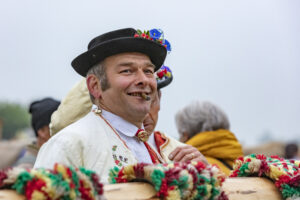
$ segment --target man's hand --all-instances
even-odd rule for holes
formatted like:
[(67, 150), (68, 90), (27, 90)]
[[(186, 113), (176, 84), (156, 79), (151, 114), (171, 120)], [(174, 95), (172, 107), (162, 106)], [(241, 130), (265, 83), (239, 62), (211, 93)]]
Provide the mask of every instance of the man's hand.
[(207, 165), (208, 165), (208, 163), (206, 159), (199, 151), (199, 150), (194, 147), (189, 145), (187, 145), (178, 147), (173, 151), (172, 151), (168, 157), (169, 157), (169, 159), (175, 162), (183, 162), (194, 161), (198, 162), (200, 161)]

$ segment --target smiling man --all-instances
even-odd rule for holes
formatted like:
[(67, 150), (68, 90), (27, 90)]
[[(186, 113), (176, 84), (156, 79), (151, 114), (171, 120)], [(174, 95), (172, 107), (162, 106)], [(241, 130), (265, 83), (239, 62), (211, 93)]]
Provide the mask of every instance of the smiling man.
[[(92, 102), (97, 108), (79, 120), (61, 130), (48, 141), (41, 149), (35, 164), (35, 168), (39, 167), (52, 168), (55, 163), (60, 163), (77, 167), (82, 166), (88, 169), (94, 170), (101, 175), (102, 181), (107, 181), (108, 174), (110, 169), (115, 166), (120, 167), (138, 162), (151, 163), (158, 163), (169, 162), (170, 160), (200, 160), (201, 155), (195, 148), (185, 147), (180, 147), (182, 144), (175, 140), (168, 140), (162, 136), (154, 139), (154, 135), (143, 130), (143, 121), (150, 110), (152, 102), (157, 96), (157, 88), (156, 79), (154, 74), (162, 65), (165, 59), (167, 51), (165, 45), (162, 45), (160, 41), (155, 41), (144, 34), (139, 34), (136, 30), (129, 28), (114, 31), (98, 36), (89, 43), (87, 52), (83, 53), (73, 60), (72, 65), (75, 70), (81, 75), (86, 77), (86, 83), (90, 96)], [(159, 148), (157, 143), (163, 144), (168, 148)]]

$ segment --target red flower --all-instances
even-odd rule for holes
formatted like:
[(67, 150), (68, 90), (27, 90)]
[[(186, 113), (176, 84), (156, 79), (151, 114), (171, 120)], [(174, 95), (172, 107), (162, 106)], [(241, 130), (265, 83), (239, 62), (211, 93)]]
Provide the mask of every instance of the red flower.
[(162, 71), (158, 72), (157, 71), (157, 75), (160, 79), (164, 76), (164, 72)]

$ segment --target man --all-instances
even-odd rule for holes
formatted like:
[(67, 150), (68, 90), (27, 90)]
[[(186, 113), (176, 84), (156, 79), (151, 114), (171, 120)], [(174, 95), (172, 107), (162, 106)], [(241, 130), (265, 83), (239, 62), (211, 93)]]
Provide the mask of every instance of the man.
[(157, 88), (154, 72), (160, 68), (164, 61), (166, 56), (166, 48), (158, 41), (147, 39), (143, 34), (139, 35), (136, 30), (129, 28), (114, 31), (101, 35), (92, 40), (88, 46), (88, 51), (75, 58), (72, 63), (73, 68), (81, 75), (86, 77), (86, 82), (92, 102), (99, 108), (95, 111), (89, 113), (79, 120), (63, 129), (50, 139), (42, 148), (35, 163), (35, 167), (43, 167), (52, 168), (54, 163), (56, 162), (77, 167), (82, 166), (94, 170), (101, 175), (103, 181), (107, 181), (109, 169), (115, 166), (120, 167), (138, 162), (150, 163), (167, 162), (175, 158), (178, 160), (193, 160), (197, 161), (202, 160), (201, 154), (196, 149), (189, 146), (180, 147), (182, 144), (174, 140), (168, 141), (168, 148), (155, 149), (155, 140), (147, 139), (152, 134), (141, 130), (143, 127), (143, 121), (151, 107), (151, 103), (156, 94)]
[(50, 138), (50, 134), (49, 125), (52, 113), (59, 107), (60, 103), (60, 102), (51, 98), (46, 98), (30, 103), (29, 112), (31, 115), (31, 124), (37, 139), (36, 140), (36, 144), (33, 144), (29, 145), (25, 151), (24, 156), (23, 156), (14, 164), (21, 167), (29, 168), (32, 168), (35, 161), (38, 149)]

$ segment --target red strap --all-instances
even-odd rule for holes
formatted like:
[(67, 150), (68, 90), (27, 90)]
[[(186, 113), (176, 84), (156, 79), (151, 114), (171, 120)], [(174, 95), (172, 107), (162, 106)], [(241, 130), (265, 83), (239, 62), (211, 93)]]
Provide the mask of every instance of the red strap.
[(150, 146), (147, 142), (144, 142), (144, 144), (146, 147), (149, 153), (153, 164), (157, 164), (160, 163), (160, 159), (159, 161), (157, 154), (155, 152)]
[(161, 154), (160, 149), (160, 148), (164, 143), (165, 145), (166, 139), (162, 137), (162, 135), (158, 132), (154, 132), (153, 135), (154, 133), (155, 143), (157, 147), (157, 151), (158, 149), (159, 154)]

